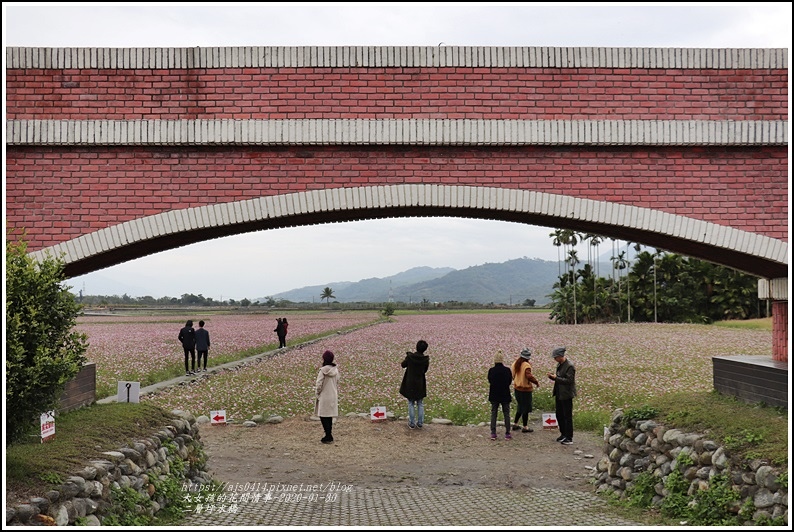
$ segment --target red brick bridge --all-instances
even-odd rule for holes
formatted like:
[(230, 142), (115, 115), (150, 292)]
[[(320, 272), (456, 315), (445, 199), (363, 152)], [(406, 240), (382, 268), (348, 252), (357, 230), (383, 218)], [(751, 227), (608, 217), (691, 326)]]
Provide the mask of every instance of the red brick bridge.
[(788, 298), (788, 69), (786, 49), (443, 47), (39, 48), (6, 48), (7, 227), (24, 230), (32, 256), (63, 255), (67, 276), (76, 276), (149, 254), (213, 238), (271, 228), (389, 217), (448, 216), (500, 220), (579, 230), (640, 243), (715, 262), (759, 276), (759, 297), (773, 301), (774, 360), (787, 362)]

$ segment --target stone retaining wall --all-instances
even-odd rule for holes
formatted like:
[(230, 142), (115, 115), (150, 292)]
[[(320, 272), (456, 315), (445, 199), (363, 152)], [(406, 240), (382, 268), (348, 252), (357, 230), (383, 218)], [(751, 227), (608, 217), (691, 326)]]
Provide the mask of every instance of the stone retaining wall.
[[(98, 457), (87, 460), (87, 465), (56, 488), (48, 492), (42, 497), (31, 498), (27, 503), (6, 508), (6, 525), (74, 525), (79, 518), (82, 525), (99, 526), (108, 515), (112, 506), (111, 487), (122, 488), (130, 487), (152, 502), (149, 508), (140, 508), (141, 514), (154, 515), (170, 503), (165, 497), (157, 492), (152, 481), (163, 480), (176, 475), (180, 482), (194, 489), (196, 484), (201, 485), (209, 484), (212, 480), (203, 462), (192, 462), (189, 458), (201, 455), (202, 447), (195, 418), (190, 413), (174, 410), (172, 423), (150, 437), (134, 442), (131, 447), (100, 453)], [(177, 472), (173, 466), (177, 459), (184, 461), (185, 472)], [(93, 451), (86, 449), (87, 457)]]
[[(671, 472), (679, 470), (690, 483), (688, 495), (693, 495), (699, 490), (708, 490), (710, 479), (717, 475), (724, 475), (741, 499), (730, 511), (738, 515), (745, 525), (754, 525), (760, 520), (782, 517), (788, 525), (788, 488), (780, 485), (781, 471), (770, 466), (763, 460), (753, 460), (749, 465), (735, 464), (724, 447), (702, 435), (667, 428), (651, 420), (638, 420), (626, 427), (623, 423), (623, 412), (619, 409), (614, 412), (611, 425), (605, 429), (604, 455), (599, 462), (594, 473), (597, 493), (611, 493), (622, 499), (628, 498), (627, 490), (634, 486), (637, 478), (642, 472), (647, 472), (657, 479), (652, 505), (659, 507), (668, 493), (664, 485)], [(741, 508), (751, 500), (755, 509), (753, 515), (742, 515)], [(681, 460), (680, 453), (690, 456), (692, 465), (684, 465), (690, 460)]]

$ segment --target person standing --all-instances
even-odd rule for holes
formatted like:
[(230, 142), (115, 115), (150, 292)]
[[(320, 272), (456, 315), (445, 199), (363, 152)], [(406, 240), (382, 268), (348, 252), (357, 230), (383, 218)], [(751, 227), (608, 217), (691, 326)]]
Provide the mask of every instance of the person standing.
[(277, 318), (277, 325), (275, 330), (274, 328), (274, 332), (276, 332), (279, 342), (279, 349), (286, 346), (285, 341), (285, 328), (284, 323), (282, 318)]
[(338, 417), (338, 390), (339, 372), (334, 360), (334, 355), (330, 350), (326, 350), (322, 356), (323, 365), (320, 369), (315, 382), (316, 397), (314, 415), (319, 416), (323, 428), (325, 432), (325, 436), (321, 439), (321, 443), (329, 444), (334, 441), (332, 433), (333, 418)]
[[(195, 349), (196, 342), (194, 329), (192, 320), (187, 320), (185, 326), (179, 331), (178, 339), (182, 344), (184, 351), (185, 376), (192, 375), (195, 371), (196, 364)], [(189, 355), (192, 368), (190, 368), (188, 359)]]
[(282, 347), (286, 348), (287, 346), (286, 342), (286, 338), (288, 331), (288, 322), (286, 317), (283, 317), (282, 320), (283, 332), (283, 336), (281, 340), (282, 346)]
[(207, 371), (207, 364), (208, 352), (210, 345), (210, 339), (209, 332), (204, 328), (205, 322), (201, 319), (199, 322), (199, 327), (195, 332), (196, 346), (196, 350), (198, 358), (198, 370), (202, 371), (202, 356), (203, 358), (203, 371)]
[(548, 378), (554, 381), (552, 394), (555, 398), (556, 416), (560, 433), (557, 441), (564, 445), (573, 445), (573, 399), (577, 394), (575, 383), (575, 366), (565, 357), (566, 347), (557, 347), (552, 351), (552, 356), (557, 363), (556, 374), (547, 373)]
[[(517, 404), (517, 409), (512, 429), (517, 430), (521, 429), (523, 433), (535, 432), (532, 428), (528, 426), (529, 415), (533, 410), (533, 385), (539, 386), (539, 382), (533, 374), (530, 361), (531, 357), (531, 352), (529, 348), (524, 348), (511, 367), (512, 380)], [(520, 418), (523, 424), (523, 429), (518, 424)]]
[(503, 414), (505, 427), (505, 440), (511, 440), (510, 409), (510, 404), (512, 400), (510, 393), (510, 385), (512, 381), (512, 377), (511, 370), (504, 366), (504, 356), (500, 349), (494, 357), (494, 366), (490, 368), (488, 372), (489, 392), (488, 400), (491, 404), (491, 417), (490, 421), (491, 439), (493, 441), (497, 440), (496, 428), (498, 413), (500, 406)]
[(424, 421), (424, 409), (423, 400), (426, 396), (426, 373), (429, 367), (429, 358), (425, 353), (428, 347), (427, 341), (419, 340), (416, 345), (416, 352), (406, 352), (406, 356), (400, 365), (405, 370), (399, 391), (408, 401), (409, 428), (422, 428)]

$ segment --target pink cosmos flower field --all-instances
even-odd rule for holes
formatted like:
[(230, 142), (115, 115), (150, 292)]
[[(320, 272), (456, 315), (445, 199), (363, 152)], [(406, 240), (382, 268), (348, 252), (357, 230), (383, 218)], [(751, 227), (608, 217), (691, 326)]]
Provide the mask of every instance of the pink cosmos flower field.
[[(115, 394), (118, 380), (139, 382), (144, 386), (184, 374), (184, 351), (177, 337), (187, 319), (192, 319), (195, 329), (202, 318), (210, 335), (209, 366), (240, 358), (240, 353), (254, 354), (279, 347), (275, 330), (277, 315), (250, 314), (220, 315), (176, 317), (162, 316), (83, 316), (78, 319), (76, 330), (88, 335), (89, 348), (86, 354), (88, 361), (96, 363), (97, 373), (97, 397), (101, 398)], [(289, 323), (287, 345), (299, 338), (337, 331), (378, 320), (377, 311), (343, 312), (291, 313), (287, 318)]]
[(314, 402), (314, 381), (321, 363), (321, 354), (327, 349), (335, 353), (340, 373), (340, 416), (350, 412), (369, 412), (372, 406), (383, 406), (401, 416), (408, 411), (398, 389), (404, 372), (400, 365), (407, 350), (414, 350), (417, 340), (423, 339), (429, 343), (430, 368), (427, 377), (426, 417), (489, 419), (487, 372), (498, 349), (504, 352), (506, 366), (512, 363), (524, 347), (531, 348), (533, 369), (542, 386), (535, 394), (536, 411), (550, 411), (552, 382), (545, 376), (557, 366), (550, 354), (556, 346), (567, 346), (567, 355), (576, 367), (578, 394), (573, 407), (576, 411), (609, 412), (619, 407), (638, 406), (654, 394), (682, 391), (708, 391), (713, 388), (712, 357), (728, 355), (770, 355), (772, 348), (771, 332), (686, 324), (637, 324), (559, 325), (550, 322), (546, 313), (509, 312), (495, 313), (399, 315), (386, 322), (331, 337), (231, 371), (226, 371), (142, 398), (169, 409), (183, 409), (199, 416), (213, 410), (225, 410), (229, 420), (245, 420), (256, 414), (289, 416), (311, 414)]

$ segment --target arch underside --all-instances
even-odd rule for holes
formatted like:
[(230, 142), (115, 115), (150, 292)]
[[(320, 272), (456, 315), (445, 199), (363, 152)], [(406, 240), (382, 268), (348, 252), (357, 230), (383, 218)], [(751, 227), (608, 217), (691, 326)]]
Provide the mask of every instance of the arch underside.
[(720, 264), (766, 279), (788, 277), (788, 242), (728, 227), (645, 208), (539, 192), (483, 187), (430, 185), (393, 185), (315, 190), (166, 212), (120, 224), (32, 253), (37, 260), (49, 254), (64, 259), (66, 277), (78, 276), (148, 255), (211, 239), (270, 229), (362, 220), (407, 217), (455, 217), (513, 222), (579, 231), (646, 245)]

